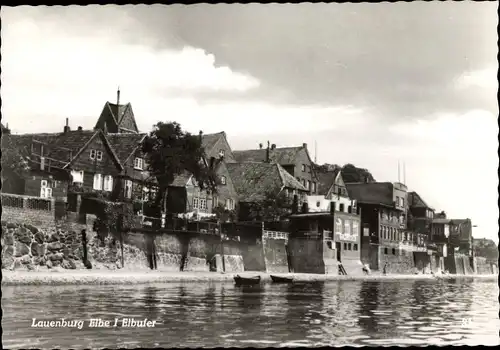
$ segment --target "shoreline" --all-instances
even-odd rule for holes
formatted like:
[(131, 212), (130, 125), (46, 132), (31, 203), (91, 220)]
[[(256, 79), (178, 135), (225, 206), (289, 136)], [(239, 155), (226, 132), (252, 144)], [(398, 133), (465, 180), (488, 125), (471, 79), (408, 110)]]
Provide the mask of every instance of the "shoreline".
[(206, 283), (215, 282), (234, 283), (233, 276), (238, 275), (245, 277), (259, 275), (263, 283), (271, 282), (270, 275), (294, 277), (294, 282), (356, 281), (388, 281), (411, 280), (437, 280), (460, 279), (498, 280), (498, 275), (432, 275), (428, 274), (414, 275), (386, 275), (376, 274), (357, 276), (327, 275), (296, 273), (272, 273), (247, 271), (239, 273), (195, 272), (179, 272), (155, 270), (69, 270), (33, 271), (16, 271), (2, 270), (2, 286), (64, 285), (132, 285), (162, 283), (192, 282), (191, 283), (202, 282)]

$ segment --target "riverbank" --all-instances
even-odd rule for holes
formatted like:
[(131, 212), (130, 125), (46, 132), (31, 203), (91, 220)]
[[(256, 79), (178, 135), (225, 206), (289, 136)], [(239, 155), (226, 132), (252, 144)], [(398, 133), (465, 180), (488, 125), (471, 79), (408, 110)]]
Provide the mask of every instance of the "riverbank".
[[(199, 272), (179, 272), (142, 270), (138, 271), (122, 270), (74, 270), (70, 271), (61, 269), (50, 271), (14, 271), (2, 270), (2, 285), (6, 286), (13, 285), (127, 285), (161, 283), (178, 282), (227, 282), (233, 283), (233, 277), (237, 274), (231, 273)], [(497, 280), (499, 275), (441, 275), (437, 276), (431, 275), (385, 275), (376, 274), (361, 276), (322, 275), (312, 274), (288, 274), (276, 274), (276, 275), (293, 277), (295, 282), (305, 282), (349, 280), (384, 281), (434, 279), (478, 279)], [(270, 274), (261, 272), (242, 272), (240, 276), (253, 276), (260, 275), (263, 282), (271, 282)]]

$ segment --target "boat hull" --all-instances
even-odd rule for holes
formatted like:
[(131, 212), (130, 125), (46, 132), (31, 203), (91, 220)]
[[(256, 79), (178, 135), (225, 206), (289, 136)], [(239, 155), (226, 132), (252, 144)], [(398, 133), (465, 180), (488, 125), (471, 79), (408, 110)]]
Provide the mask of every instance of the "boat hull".
[(287, 277), (283, 277), (270, 275), (271, 278), (274, 283), (293, 283), (293, 278)]
[(260, 276), (252, 277), (247, 277), (235, 276), (234, 279), (236, 285), (255, 285), (260, 284), (261, 279)]

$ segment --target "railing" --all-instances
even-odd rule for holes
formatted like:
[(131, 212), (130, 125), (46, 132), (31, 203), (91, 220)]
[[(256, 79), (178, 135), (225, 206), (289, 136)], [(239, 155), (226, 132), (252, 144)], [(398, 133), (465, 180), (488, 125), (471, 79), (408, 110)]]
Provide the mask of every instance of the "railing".
[(9, 194), (1, 193), (2, 206), (7, 207), (45, 211), (52, 211), (54, 198), (44, 198), (28, 196), (20, 195)]

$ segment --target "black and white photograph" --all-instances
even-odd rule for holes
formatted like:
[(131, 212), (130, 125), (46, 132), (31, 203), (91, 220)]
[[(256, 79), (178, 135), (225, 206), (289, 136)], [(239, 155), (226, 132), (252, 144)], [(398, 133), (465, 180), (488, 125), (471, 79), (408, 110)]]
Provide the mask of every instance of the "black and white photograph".
[(500, 345), (499, 290), (498, 120), (498, 1), (400, 1), (373, 3), (129, 4), (1, 6), (1, 235), (2, 349), (194, 348), (401, 347)]

